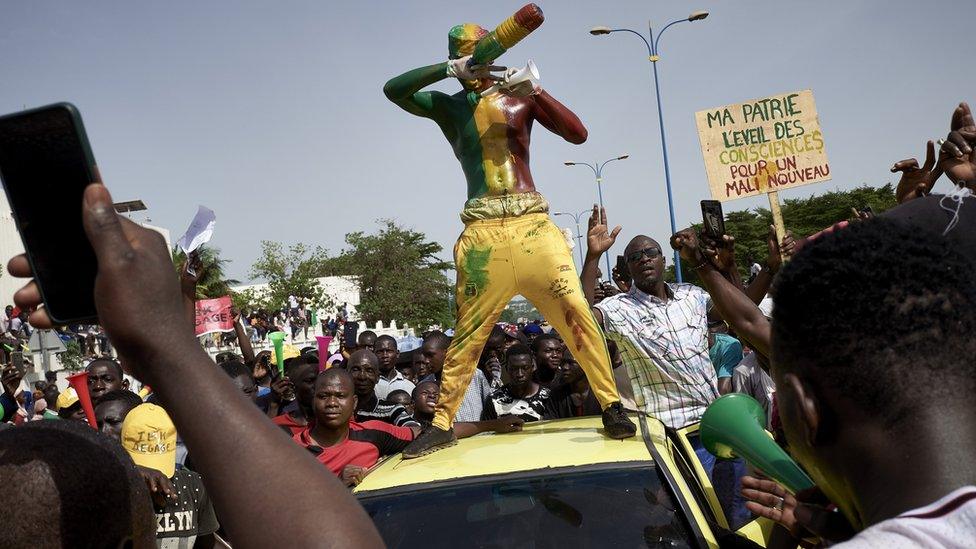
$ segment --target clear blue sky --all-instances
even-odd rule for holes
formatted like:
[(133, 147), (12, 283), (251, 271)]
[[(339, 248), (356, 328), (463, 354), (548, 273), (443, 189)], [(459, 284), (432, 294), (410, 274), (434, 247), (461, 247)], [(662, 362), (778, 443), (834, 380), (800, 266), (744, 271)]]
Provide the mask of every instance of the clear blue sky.
[[(117, 200), (144, 199), (154, 223), (171, 229), (175, 241), (201, 203), (217, 211), (216, 244), (231, 261), (229, 274), (244, 279), (263, 239), (322, 245), (337, 252), (347, 231), (375, 230), (377, 218), (393, 218), (443, 243), (446, 259), (462, 226), (457, 215), (466, 195), (463, 177), (449, 147), (431, 122), (410, 116), (384, 99), (381, 89), (387, 79), (410, 68), (445, 60), (447, 30), (455, 23), (476, 22), (491, 29), (524, 2), (364, 1), (353, 2), (5, 2), (0, 9), (0, 113), (67, 99), (80, 107), (103, 175)], [(700, 219), (699, 202), (708, 192), (694, 121), (695, 110), (811, 87), (815, 94), (834, 180), (781, 193), (786, 198), (894, 180), (887, 170), (895, 159), (924, 155), (924, 140), (945, 135), (951, 111), (960, 100), (972, 100), (976, 81), (967, 53), (952, 46), (968, 43), (976, 13), (975, 2), (855, 1), (793, 2), (751, 1), (540, 1), (547, 22), (499, 61), (514, 66), (532, 57), (540, 67), (543, 87), (578, 113), (590, 131), (583, 146), (572, 146), (537, 126), (530, 161), (537, 185), (556, 210), (584, 210), (596, 200), (596, 187), (587, 168), (562, 166), (564, 160), (592, 161), (628, 153), (632, 158), (607, 166), (603, 192), (612, 223), (624, 226), (614, 254), (635, 234), (646, 233), (664, 242), (669, 232), (662, 160), (650, 69), (642, 42), (628, 34), (593, 37), (586, 32), (594, 24), (645, 29), (649, 17), (659, 26), (701, 8), (712, 12), (705, 21), (675, 25), (663, 36), (659, 66), (679, 226)], [(764, 204), (756, 198), (725, 203), (726, 211)], [(436, 87), (453, 92), (457, 84), (447, 80)]]

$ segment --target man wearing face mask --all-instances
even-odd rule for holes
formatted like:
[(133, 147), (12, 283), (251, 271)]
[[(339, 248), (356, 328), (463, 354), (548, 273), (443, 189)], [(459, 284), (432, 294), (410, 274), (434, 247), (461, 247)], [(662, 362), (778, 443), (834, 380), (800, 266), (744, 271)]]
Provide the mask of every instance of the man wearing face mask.
[[(588, 132), (576, 115), (532, 81), (510, 84), (502, 83), (496, 92), (486, 93), (500, 77), (491, 73), (505, 68), (469, 63), (476, 45), (489, 31), (473, 23), (454, 26), (449, 33), (449, 61), (411, 70), (388, 81), (383, 90), (388, 98), (407, 112), (435, 121), (451, 145), (466, 177), (468, 199), (460, 216), (466, 226), (454, 251), (458, 273), (456, 291), (458, 316), (453, 340), (448, 350), (441, 379), (441, 391), (433, 424), (403, 451), (404, 458), (416, 457), (456, 443), (452, 422), (496, 319), (512, 297), (519, 293), (530, 300), (576, 352), (604, 412), (605, 434), (612, 438), (632, 437), (637, 429), (624, 413), (614, 384), (605, 342), (586, 302), (575, 272), (571, 251), (559, 229), (549, 220), (547, 200), (537, 191), (529, 168), (528, 153), (531, 128), (534, 121), (573, 144), (584, 143)], [(535, 6), (527, 6), (513, 17), (520, 26), (534, 28), (541, 24), (542, 14)], [(459, 79), (464, 89), (452, 95), (422, 89), (450, 77)]]

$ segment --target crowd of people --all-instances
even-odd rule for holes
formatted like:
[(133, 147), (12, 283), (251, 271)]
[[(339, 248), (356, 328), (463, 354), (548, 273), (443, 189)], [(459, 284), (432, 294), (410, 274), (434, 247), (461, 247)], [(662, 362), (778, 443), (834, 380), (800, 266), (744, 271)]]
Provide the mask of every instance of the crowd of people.
[[(877, 216), (859, 216), (803, 238), (769, 232), (767, 258), (742, 281), (734, 252), (734, 234), (712, 239), (686, 228), (667, 241), (696, 274), (700, 285), (667, 282), (665, 246), (650, 236), (636, 235), (625, 245), (626, 270), (613, 269), (612, 285), (599, 281), (598, 260), (614, 244), (621, 228), (610, 228), (606, 211), (593, 206), (579, 283), (607, 340), (615, 381), (623, 405), (676, 429), (695, 423), (718, 396), (738, 391), (756, 399), (766, 413), (768, 429), (818, 485), (808, 493), (793, 494), (736, 460), (718, 460), (694, 440), (696, 454), (712, 480), (732, 525), (760, 514), (780, 524), (771, 543), (837, 543), (846, 548), (902, 543), (962, 547), (976, 539), (976, 410), (975, 406), (976, 256), (972, 191), (976, 186), (976, 125), (965, 103), (954, 111), (949, 133), (937, 154), (931, 141), (922, 167), (914, 159), (899, 162), (898, 206)], [(239, 316), (239, 352), (218, 354), (216, 366), (194, 338), (185, 305), (193, 286), (172, 276), (172, 261), (156, 234), (117, 216), (104, 186), (92, 185), (86, 193), (85, 226), (100, 263), (95, 293), (102, 325), (111, 343), (86, 365), (93, 419), (86, 414), (84, 396), (50, 378), (25, 389), (22, 368), (12, 364), (9, 344), (4, 353), (0, 463), (0, 498), (33, 497), (5, 509), (0, 546), (156, 544), (161, 547), (212, 546), (218, 537), (256, 544), (322, 544), (357, 547), (381, 544), (367, 517), (345, 489), (361, 482), (382, 458), (402, 452), (434, 419), (450, 335), (437, 329), (424, 333), (419, 348), (405, 348), (391, 336), (362, 331), (321, 369), (317, 348), (308, 347), (286, 358), (281, 372), (273, 352), (254, 353), (249, 325), (258, 341), (288, 320), (291, 330), (306, 328), (313, 318), (296, 298), (282, 315), (256, 311)], [(601, 407), (564, 336), (541, 319), (516, 325), (499, 323), (492, 329), (454, 419), (456, 437), (517, 431), (527, 422), (601, 414)], [(0, 324), (5, 338), (22, 345), (31, 327), (50, 328), (35, 285), (18, 291)], [(13, 276), (31, 276), (26, 260), (17, 256), (8, 265)], [(952, 186), (944, 195), (931, 192), (943, 172)], [(333, 336), (346, 318), (320, 320)], [(252, 519), (254, 509), (277, 509), (265, 522)], [(154, 317), (153, 330), (129, 319)], [(130, 387), (129, 374), (144, 384), (138, 394)]]

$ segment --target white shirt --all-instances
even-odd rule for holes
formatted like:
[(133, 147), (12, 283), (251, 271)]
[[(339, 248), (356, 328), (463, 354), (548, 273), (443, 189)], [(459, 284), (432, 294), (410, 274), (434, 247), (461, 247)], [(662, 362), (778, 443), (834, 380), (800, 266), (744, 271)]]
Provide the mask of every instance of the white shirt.
[(775, 384), (772, 379), (762, 368), (755, 351), (744, 357), (734, 369), (732, 377), (733, 392), (748, 394), (759, 402), (766, 414), (768, 430), (772, 417), (772, 404), (775, 391)]
[(669, 427), (678, 428), (698, 421), (708, 405), (719, 396), (715, 369), (710, 360), (707, 333), (708, 294), (702, 289), (690, 284), (666, 284), (672, 297), (665, 302), (632, 286), (629, 292), (612, 296), (594, 305), (603, 315), (607, 336), (617, 342), (630, 376), (637, 408), (657, 418)]
[(862, 531), (851, 540), (833, 546), (834, 548), (853, 549), (882, 547), (886, 549), (915, 548), (971, 548), (976, 546), (976, 486), (966, 486), (958, 489), (929, 505), (903, 513), (895, 517), (876, 524)]
[(403, 390), (412, 395), (415, 384), (405, 378), (398, 370), (394, 369), (394, 376), (391, 380), (387, 380), (380, 375), (376, 385), (374, 391), (378, 399), (385, 400), (390, 392), (397, 390)]
[(299, 307), (299, 305), (298, 301), (295, 296), (291, 295), (288, 297), (290, 308), (295, 309)]

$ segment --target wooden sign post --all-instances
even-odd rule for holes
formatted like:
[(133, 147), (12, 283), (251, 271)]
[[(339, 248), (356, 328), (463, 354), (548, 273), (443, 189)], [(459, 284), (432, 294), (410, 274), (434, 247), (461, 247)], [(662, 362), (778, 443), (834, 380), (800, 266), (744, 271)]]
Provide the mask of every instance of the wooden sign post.
[(696, 112), (696, 122), (711, 194), (715, 200), (726, 201), (761, 194), (767, 194), (778, 240), (783, 241), (785, 230), (777, 190), (829, 180), (831, 175), (812, 90), (797, 91)]

